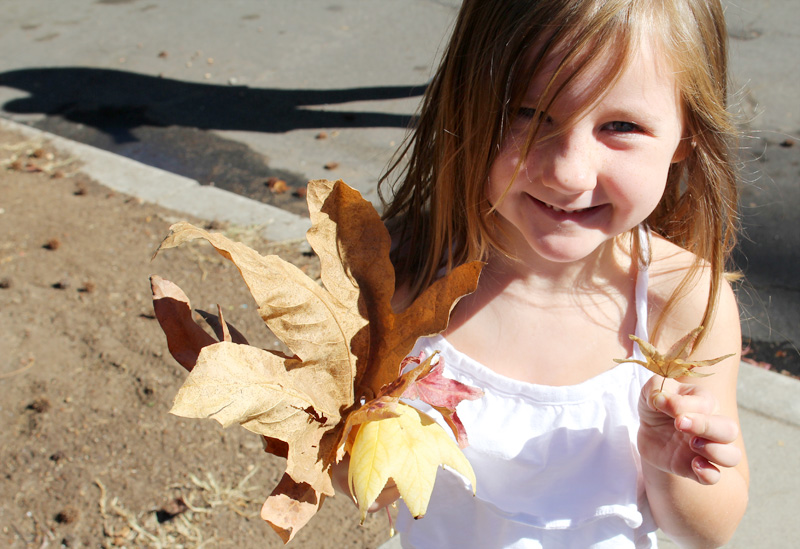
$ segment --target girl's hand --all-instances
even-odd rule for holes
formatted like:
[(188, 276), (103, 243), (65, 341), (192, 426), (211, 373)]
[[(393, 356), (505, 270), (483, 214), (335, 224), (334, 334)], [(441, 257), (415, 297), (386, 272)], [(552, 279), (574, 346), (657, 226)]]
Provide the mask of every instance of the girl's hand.
[(666, 380), (663, 392), (658, 391), (663, 379), (659, 376), (653, 376), (643, 387), (639, 402), (640, 424), (638, 443), (642, 459), (657, 469), (694, 480), (703, 485), (715, 484), (721, 478), (720, 467), (735, 467), (742, 459), (742, 451), (733, 442), (738, 438), (738, 424), (731, 418), (716, 414), (718, 406), (716, 399), (710, 391), (702, 387)]
[[(350, 459), (348, 454), (341, 461), (333, 466), (332, 477), (333, 484), (336, 491), (346, 494), (357, 505), (350, 491), (348, 484), (348, 471)], [(369, 507), (368, 512), (373, 513), (382, 509), (394, 503), (400, 498), (400, 494), (393, 480), (389, 478), (389, 481), (374, 503)]]

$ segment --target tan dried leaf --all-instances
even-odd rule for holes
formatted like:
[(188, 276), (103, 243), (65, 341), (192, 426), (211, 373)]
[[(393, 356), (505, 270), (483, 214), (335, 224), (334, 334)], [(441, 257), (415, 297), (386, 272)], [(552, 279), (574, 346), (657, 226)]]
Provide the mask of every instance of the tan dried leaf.
[(624, 363), (629, 362), (636, 363), (665, 378), (696, 377), (705, 377), (713, 374), (696, 372), (694, 368), (714, 365), (729, 357), (734, 356), (735, 352), (712, 359), (699, 361), (685, 361), (690, 354), (699, 335), (705, 327), (699, 326), (684, 336), (672, 346), (666, 355), (662, 354), (652, 345), (634, 335), (629, 335), (629, 338), (638, 344), (642, 353), (645, 357), (645, 361), (634, 359), (613, 359), (617, 363)]

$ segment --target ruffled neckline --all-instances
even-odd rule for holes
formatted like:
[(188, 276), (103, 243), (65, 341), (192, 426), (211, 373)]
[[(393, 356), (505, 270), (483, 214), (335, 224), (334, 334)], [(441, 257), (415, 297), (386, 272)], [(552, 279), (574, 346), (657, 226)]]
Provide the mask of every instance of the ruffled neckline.
[(442, 334), (426, 338), (425, 345), (429, 350), (438, 350), (444, 360), (445, 369), (450, 371), (453, 376), (463, 381), (510, 396), (531, 400), (541, 404), (561, 404), (582, 402), (588, 400), (596, 400), (599, 396), (629, 386), (624, 380), (630, 380), (631, 376), (641, 379), (643, 372), (650, 373), (637, 364), (627, 363), (612, 365), (606, 370), (582, 382), (572, 385), (556, 386), (537, 384), (518, 380), (499, 374), (457, 349)]

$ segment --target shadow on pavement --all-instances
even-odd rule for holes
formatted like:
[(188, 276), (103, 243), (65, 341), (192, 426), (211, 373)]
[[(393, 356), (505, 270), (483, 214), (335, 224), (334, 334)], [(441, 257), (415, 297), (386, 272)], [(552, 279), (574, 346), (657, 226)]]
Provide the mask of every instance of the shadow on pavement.
[(213, 185), (306, 217), (307, 208), (302, 194), (295, 192), (274, 193), (268, 185), (269, 180), (277, 178), (286, 181), (291, 191), (303, 188), (307, 181), (304, 175), (270, 167), (267, 159), (247, 146), (205, 130), (238, 130), (273, 133), (302, 129), (389, 127), (406, 128), (415, 121), (410, 115), (359, 111), (325, 110), (325, 106), (345, 103), (403, 99), (422, 95), (427, 85), (373, 87), (342, 89), (266, 89), (187, 82), (116, 70), (79, 67), (55, 68), (44, 67), (0, 72), (0, 85), (28, 92), (29, 97), (8, 100), (2, 107), (5, 112), (16, 114), (42, 114), (46, 117), (32, 125), (39, 129), (112, 152), (164, 170), (194, 179), (204, 185)]
[(0, 85), (26, 91), (31, 97), (10, 100), (2, 107), (8, 113), (58, 115), (68, 120), (111, 133), (118, 142), (133, 138), (129, 130), (142, 126), (179, 126), (210, 130), (240, 130), (275, 133), (299, 129), (325, 128), (408, 127), (413, 120), (412, 116), (376, 112), (319, 110), (315, 107), (352, 102), (403, 99), (421, 95), (427, 85), (373, 87), (342, 89), (263, 89), (238, 86), (194, 83), (116, 70), (76, 67), (54, 68), (19, 69), (0, 74)]

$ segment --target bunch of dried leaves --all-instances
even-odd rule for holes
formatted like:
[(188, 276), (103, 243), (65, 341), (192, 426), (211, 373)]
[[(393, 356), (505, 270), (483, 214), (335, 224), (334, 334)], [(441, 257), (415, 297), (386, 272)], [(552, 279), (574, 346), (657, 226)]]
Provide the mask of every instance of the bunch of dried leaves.
[[(460, 297), (474, 291), (482, 265), (477, 262), (462, 265), (431, 286), (401, 313), (392, 309), (395, 286), (394, 269), (389, 259), (390, 237), (373, 206), (341, 181), (310, 181), (307, 195), (312, 225), (306, 237), (320, 259), (323, 288), (291, 264), (275, 256), (263, 256), (244, 245), (185, 223), (174, 225), (156, 253), (195, 239), (205, 239), (223, 256), (235, 264), (248, 287), (268, 328), (287, 345), (293, 355), (253, 347), (220, 316), (210, 320), (216, 339), (193, 321), (189, 299), (178, 286), (157, 276), (151, 277), (155, 313), (166, 335), (170, 352), (190, 373), (176, 397), (172, 413), (185, 417), (213, 418), (224, 426), (237, 423), (263, 437), (267, 452), (286, 458), (286, 473), (263, 505), (262, 514), (286, 543), (315, 514), (325, 497), (334, 495), (331, 474), (332, 466), (350, 453), (349, 483), (363, 516), (391, 477), (414, 516), (424, 515), (438, 466), (448, 464), (475, 483), (473, 471), (457, 446), (433, 420), (401, 401), (400, 397), (424, 400), (441, 412), (461, 445), (466, 444), (466, 436), (454, 410), (460, 399), (480, 397), (480, 392), (441, 376), (440, 356), (406, 359), (418, 337), (439, 333), (446, 328), (451, 310)], [(402, 370), (413, 363), (419, 364), (404, 374)]]

